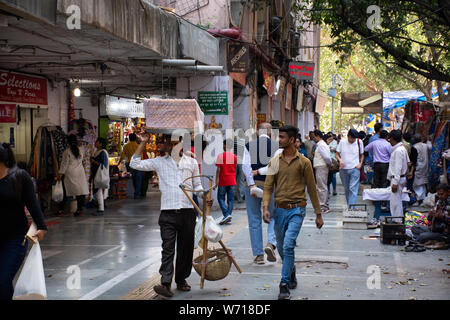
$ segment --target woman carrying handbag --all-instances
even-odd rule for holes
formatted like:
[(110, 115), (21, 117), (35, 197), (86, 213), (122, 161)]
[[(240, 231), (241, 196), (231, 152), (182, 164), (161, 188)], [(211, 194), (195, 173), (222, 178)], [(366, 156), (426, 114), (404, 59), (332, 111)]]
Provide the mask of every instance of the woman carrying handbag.
[(92, 164), (91, 179), (94, 188), (93, 192), (97, 199), (98, 203), (98, 208), (97, 212), (93, 213), (94, 216), (102, 216), (104, 213), (104, 196), (107, 188), (109, 190), (109, 168), (108, 153), (106, 150), (107, 143), (105, 139), (100, 137), (96, 141), (95, 145), (97, 149), (94, 155), (91, 159)]
[(4, 143), (0, 145), (0, 201), (2, 204), (2, 223), (3, 229), (0, 235), (0, 300), (11, 300), (14, 292), (13, 283), (13, 279), (23, 263), (28, 247), (28, 241), (26, 236), (28, 229), (28, 222), (25, 211), (26, 206), (36, 224), (37, 229), (32, 236), (36, 238), (40, 241), (43, 240), (47, 228), (44, 221), (44, 217), (36, 198), (34, 185), (28, 173), (21, 169), (17, 168), (15, 158), (11, 148), (9, 144)]

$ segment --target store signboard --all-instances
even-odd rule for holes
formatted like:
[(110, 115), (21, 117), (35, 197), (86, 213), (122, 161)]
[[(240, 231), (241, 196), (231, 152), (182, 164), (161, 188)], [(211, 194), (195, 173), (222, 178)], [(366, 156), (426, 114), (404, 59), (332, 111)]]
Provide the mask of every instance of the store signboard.
[(237, 73), (246, 73), (248, 69), (249, 65), (249, 50), (248, 46), (239, 44), (228, 43), (228, 67), (227, 65), (228, 72)]
[(198, 91), (198, 103), (201, 109), (205, 115), (228, 115), (228, 91)]
[(29, 104), (43, 106), (48, 106), (47, 84), (47, 80), (44, 78), (35, 77), (7, 71), (0, 71), (0, 102), (11, 102), (21, 104)]
[(257, 113), (257, 127), (259, 127), (259, 124), (262, 123), (266, 122), (266, 113)]
[(121, 98), (110, 96), (106, 96), (106, 111), (107, 115), (112, 116), (127, 118), (145, 118), (144, 107), (143, 103), (138, 104), (135, 99), (131, 99)]
[(15, 123), (16, 121), (16, 104), (0, 104), (0, 123)]
[(289, 73), (292, 78), (299, 80), (306, 80), (313, 81), (314, 73), (314, 63), (308, 62), (301, 62), (292, 61), (289, 65)]

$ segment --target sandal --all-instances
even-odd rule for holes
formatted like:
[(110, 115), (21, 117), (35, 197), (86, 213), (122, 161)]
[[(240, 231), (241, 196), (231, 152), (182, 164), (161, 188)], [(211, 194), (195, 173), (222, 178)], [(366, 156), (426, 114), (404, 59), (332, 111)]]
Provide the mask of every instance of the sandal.
[(426, 248), (422, 246), (415, 244), (409, 244), (409, 245), (405, 247), (405, 251), (408, 252), (421, 252), (426, 251)]
[(412, 251), (415, 252), (421, 252), (426, 251), (426, 248), (422, 246), (416, 245), (415, 245)]

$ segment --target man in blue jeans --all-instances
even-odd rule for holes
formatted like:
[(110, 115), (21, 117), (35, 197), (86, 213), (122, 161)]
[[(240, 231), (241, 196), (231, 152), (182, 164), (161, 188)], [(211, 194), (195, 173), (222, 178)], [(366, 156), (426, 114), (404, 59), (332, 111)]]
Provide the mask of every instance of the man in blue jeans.
[(316, 216), (316, 226), (320, 229), (323, 225), (319, 200), (311, 162), (297, 151), (295, 147), (295, 138), (298, 133), (298, 128), (289, 125), (279, 128), (279, 144), (284, 151), (270, 160), (264, 187), (263, 202), (263, 218), (266, 223), (270, 223), (271, 215), (269, 209), (269, 205), (273, 191), (275, 190), (274, 200), (276, 209), (274, 214), (275, 224), (275, 230), (279, 252), (282, 259), (282, 272), (280, 286), (279, 300), (286, 299), (290, 299), (290, 289), (295, 289), (297, 285), (295, 262), (295, 252), (296, 240), (300, 231), (306, 212), (306, 200), (305, 188), (307, 187), (309, 196), (312, 202)]
[[(272, 218), (267, 228), (267, 245), (263, 248), (262, 212), (261, 210), (262, 198), (257, 196), (256, 191), (264, 188), (265, 174), (261, 170), (267, 166), (271, 158), (276, 152), (278, 148), (278, 144), (270, 139), (272, 127), (270, 123), (260, 123), (257, 134), (258, 137), (246, 144), (244, 151), (242, 168), (245, 176), (248, 187), (245, 190), (245, 198), (249, 227), (249, 235), (255, 264), (265, 264), (264, 257), (264, 253), (266, 253), (268, 262), (276, 262), (276, 254), (275, 252), (277, 244), (274, 228), (274, 219)], [(270, 212), (273, 212), (273, 200), (269, 205)]]
[[(216, 175), (216, 188), (218, 185), (218, 202), (223, 214), (223, 218), (220, 222), (221, 225), (230, 222), (232, 218), (232, 213), (234, 202), (234, 194), (236, 183), (236, 173), (237, 157), (232, 152), (228, 152), (226, 144), (227, 140), (223, 141), (224, 152), (218, 156), (216, 163), (217, 168)], [(227, 199), (227, 205), (225, 202), (225, 196)]]
[(336, 158), (340, 164), (340, 177), (345, 190), (345, 194), (348, 208), (351, 208), (356, 202), (360, 181), (360, 170), (363, 164), (364, 155), (364, 147), (362, 141), (358, 137), (358, 132), (354, 129), (350, 129), (347, 136), (347, 139), (342, 139), (339, 144), (336, 150)]

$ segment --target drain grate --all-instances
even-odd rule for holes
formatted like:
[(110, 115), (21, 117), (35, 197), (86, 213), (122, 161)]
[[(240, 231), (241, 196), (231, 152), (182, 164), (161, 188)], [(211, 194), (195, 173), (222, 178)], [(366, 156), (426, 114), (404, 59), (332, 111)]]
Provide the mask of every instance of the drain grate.
[(324, 269), (347, 269), (349, 265), (348, 262), (349, 261), (348, 257), (321, 256), (296, 256), (295, 263), (296, 267), (299, 269), (317, 268)]

